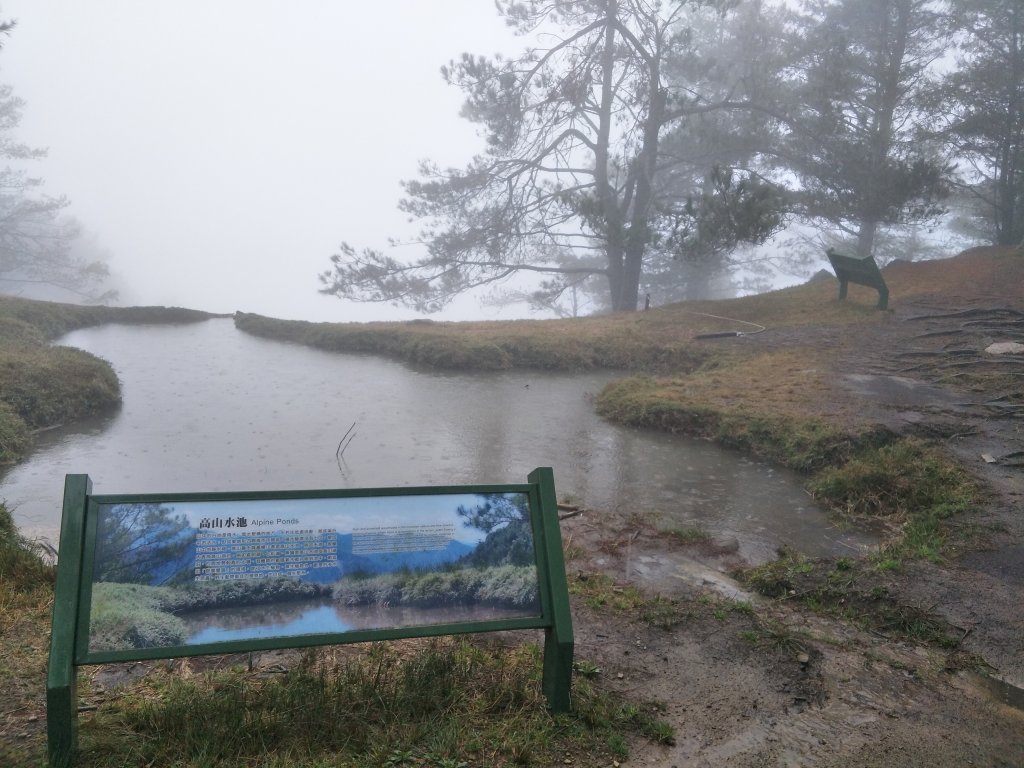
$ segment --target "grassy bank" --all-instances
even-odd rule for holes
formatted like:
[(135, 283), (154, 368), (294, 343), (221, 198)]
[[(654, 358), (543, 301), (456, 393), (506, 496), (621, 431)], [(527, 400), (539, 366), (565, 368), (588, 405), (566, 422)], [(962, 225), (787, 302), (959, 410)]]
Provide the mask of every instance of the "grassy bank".
[(102, 582), (94, 585), (90, 623), (90, 647), (94, 650), (123, 650), (136, 648), (163, 647), (183, 645), (189, 636), (188, 626), (181, 615), (200, 610), (275, 603), (324, 597), (330, 594), (330, 588), (283, 577), (253, 581), (212, 582), (204, 584), (181, 586), (150, 586), (139, 584)]
[[(734, 300), (688, 302), (658, 307), (650, 311), (563, 319), (469, 322), (438, 322), (426, 319), (403, 322), (321, 323), (275, 319), (254, 314), (236, 313), (234, 322), (240, 330), (257, 336), (307, 345), (327, 351), (382, 354), (415, 364), (456, 370), (499, 370), (522, 368), (574, 371), (599, 369), (662, 372), (693, 371), (736, 353), (747, 358), (750, 354), (742, 348), (720, 346), (721, 334), (751, 334), (768, 327), (774, 329), (881, 322), (871, 303), (864, 304), (860, 286), (851, 287), (851, 302), (835, 302), (835, 285), (827, 280)], [(711, 340), (698, 338), (709, 335), (718, 337)]]
[[(54, 580), (54, 568), (43, 560), (37, 546), (20, 535), (6, 505), (0, 500), (0, 582), (9, 597), (14, 593), (30, 591), (40, 587), (50, 587)], [(6, 602), (0, 597), (0, 608)]]
[(519, 609), (537, 608), (538, 604), (536, 568), (506, 565), (496, 567), (475, 569), (463, 568), (447, 571), (389, 573), (362, 579), (346, 579), (334, 584), (333, 598), (348, 605), (384, 605), (434, 608), (449, 604), (478, 604)]
[(608, 385), (595, 401), (600, 414), (622, 423), (705, 438), (799, 472), (809, 493), (819, 504), (847, 522), (865, 524), (883, 534), (883, 543), (871, 558), (808, 560), (788, 551), (765, 565), (735, 574), (754, 592), (795, 603), (882, 635), (949, 648), (956, 645), (950, 625), (928, 610), (902, 602), (890, 592), (893, 571), (916, 559), (940, 562), (975, 539), (968, 513), (984, 506), (987, 497), (979, 482), (949, 457), (942, 444), (899, 435), (846, 414), (816, 412), (802, 396), (816, 392), (828, 367), (827, 352), (795, 350), (726, 364), (715, 370), (671, 377), (634, 376)]
[(50, 346), (49, 341), (75, 329), (107, 323), (183, 323), (208, 319), (211, 314), (178, 308), (83, 306), (0, 297), (0, 466), (18, 461), (30, 449), (32, 432), (110, 410), (121, 402), (117, 378), (109, 364), (79, 350)]
[(563, 320), (496, 322), (436, 322), (425, 320), (400, 323), (351, 323), (343, 324), (280, 320), (252, 314), (237, 313), (234, 322), (240, 330), (260, 337), (303, 344), (326, 351), (382, 354), (414, 364), (445, 369), (490, 371), (524, 368), (566, 371), (578, 371), (598, 369), (696, 369), (707, 357), (700, 349), (677, 343), (666, 343), (649, 333), (643, 315)]
[(807, 489), (817, 501), (847, 520), (878, 524), (889, 534), (881, 556), (893, 564), (907, 557), (938, 560), (952, 548), (957, 515), (981, 506), (986, 498), (979, 484), (937, 445), (923, 440), (901, 436), (869, 423), (839, 426), (823, 415), (806, 415), (807, 411), (795, 408), (793, 399), (772, 405), (780, 393), (765, 385), (760, 400), (739, 396), (729, 378), (751, 376), (744, 363), (733, 368), (665, 379), (634, 377), (609, 384), (596, 399), (597, 411), (613, 421), (702, 437), (805, 474)]
[(595, 405), (599, 414), (615, 422), (704, 438), (801, 471), (811, 471), (844, 462), (858, 446), (876, 439), (870, 427), (854, 431), (840, 428), (825, 414), (808, 414), (800, 400), (824, 385), (824, 364), (818, 354), (780, 353), (723, 361), (714, 368), (666, 377), (634, 376), (610, 383), (598, 396)]

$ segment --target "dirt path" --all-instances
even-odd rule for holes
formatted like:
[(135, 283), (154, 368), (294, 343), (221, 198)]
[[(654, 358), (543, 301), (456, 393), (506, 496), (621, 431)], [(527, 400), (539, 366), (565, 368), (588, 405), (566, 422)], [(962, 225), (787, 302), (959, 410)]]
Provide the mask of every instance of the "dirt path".
[(1024, 401), (1024, 355), (994, 355), (984, 351), (993, 344), (1024, 341), (1024, 310), (1018, 297), (966, 298), (946, 295), (904, 304), (862, 344), (843, 352), (843, 367), (852, 372), (837, 379), (838, 388), (845, 390), (857, 409), (876, 413), (877, 420), (897, 432), (941, 439), (953, 455), (985, 484), (991, 499), (988, 509), (980, 511), (973, 523), (986, 530), (982, 549), (964, 552), (943, 567), (917, 564), (900, 586), (908, 602), (931, 606), (950, 623), (965, 630), (964, 650), (980, 654), (1002, 677), (1024, 689), (1024, 570)]

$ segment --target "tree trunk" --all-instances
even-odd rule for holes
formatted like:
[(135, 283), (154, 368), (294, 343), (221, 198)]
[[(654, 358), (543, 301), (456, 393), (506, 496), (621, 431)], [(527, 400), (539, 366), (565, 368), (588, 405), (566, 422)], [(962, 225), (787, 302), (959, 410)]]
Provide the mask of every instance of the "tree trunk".
[(1008, 62), (1010, 66), (1006, 121), (1005, 136), (997, 163), (995, 216), (996, 240), (999, 245), (1019, 245), (1024, 239), (1024, 227), (1019, 220), (1021, 214), (1022, 196), (1018, 187), (1024, 169), (1018, 165), (1024, 152), (1021, 145), (1022, 131), (1020, 126), (1024, 120), (1024, 106), (1020, 105), (1018, 86), (1024, 73), (1024, 50), (1018, 43), (1024, 35), (1021, 20), (1021, 15), (1016, 7), (1011, 6), (1010, 35)]
[[(878, 62), (880, 67), (877, 97), (878, 101), (875, 106), (874, 123), (871, 139), (871, 153), (869, 159), (871, 186), (876, 189), (892, 149), (895, 113), (901, 96), (901, 77), (908, 40), (911, 10), (909, 0), (895, 0), (890, 7), (886, 7), (883, 12), (883, 38), (887, 48), (883, 60)], [(856, 257), (862, 258), (871, 257), (879, 222), (879, 211), (875, 210), (875, 200), (884, 197), (884, 190), (870, 191), (866, 208), (869, 213), (859, 222)], [(890, 8), (895, 11), (895, 19), (890, 17)]]
[[(615, 26), (618, 11), (617, 0), (607, 0), (604, 38), (601, 56), (601, 100), (598, 117), (599, 122), (595, 151), (595, 184), (605, 225), (605, 247), (611, 306), (613, 311), (621, 311), (625, 288), (624, 259), (624, 238), (623, 213), (615, 190), (608, 178), (609, 156), (613, 118), (616, 37)], [(634, 296), (633, 309), (637, 300)]]
[(865, 258), (872, 255), (873, 246), (877, 227), (877, 221), (862, 221), (858, 230), (856, 253), (857, 258)]
[(650, 238), (650, 222), (654, 193), (654, 179), (657, 169), (659, 142), (664, 119), (668, 92), (662, 88), (660, 74), (660, 57), (653, 53), (647, 57), (649, 70), (649, 87), (647, 113), (644, 125), (643, 140), (634, 168), (636, 179), (628, 236), (626, 241), (623, 280), (618, 301), (620, 311), (637, 311), (640, 280), (646, 248)]
[(612, 311), (622, 311), (621, 301), (624, 291), (624, 265), (623, 250), (619, 244), (614, 242), (609, 242), (606, 247), (606, 254), (608, 262), (607, 277), (608, 275), (610, 303)]
[(642, 270), (645, 245), (642, 241), (638, 244), (630, 243), (625, 254), (622, 281), (618, 291), (616, 311), (636, 311), (638, 307), (640, 278)]

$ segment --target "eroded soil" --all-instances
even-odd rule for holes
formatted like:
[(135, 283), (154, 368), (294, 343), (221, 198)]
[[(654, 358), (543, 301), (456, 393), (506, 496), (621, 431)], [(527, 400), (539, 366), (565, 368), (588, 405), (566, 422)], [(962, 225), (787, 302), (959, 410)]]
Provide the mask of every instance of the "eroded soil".
[[(619, 585), (639, 584), (646, 592), (679, 600), (683, 617), (667, 630), (574, 600), (577, 654), (600, 668), (608, 685), (635, 698), (660, 702), (676, 733), (674, 746), (638, 744), (628, 765), (694, 767), (731, 766), (1018, 766), (1024, 764), (1024, 712), (1004, 702), (971, 667), (975, 660), (964, 651), (901, 642), (807, 610), (794, 601), (773, 601), (744, 592), (725, 572), (737, 565), (733, 557), (705, 544), (678, 546), (653, 529), (625, 520), (587, 521), (597, 514), (588, 513), (563, 523), (570, 541), (589, 553), (569, 561), (569, 582), (599, 571), (613, 575)], [(755, 607), (751, 614), (731, 608), (747, 600)]]

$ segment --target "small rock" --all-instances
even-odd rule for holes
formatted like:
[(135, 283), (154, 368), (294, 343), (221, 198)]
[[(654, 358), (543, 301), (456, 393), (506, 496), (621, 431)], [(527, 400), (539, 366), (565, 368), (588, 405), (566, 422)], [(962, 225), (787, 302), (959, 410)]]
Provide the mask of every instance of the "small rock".
[(1013, 342), (997, 342), (986, 347), (985, 352), (995, 355), (1008, 354), (1020, 354), (1024, 353), (1024, 344)]
[(803, 652), (797, 655), (797, 659), (800, 664), (805, 665), (809, 663), (810, 658), (808, 654)]
[(620, 672), (616, 674), (617, 679), (624, 679), (624, 674)]

